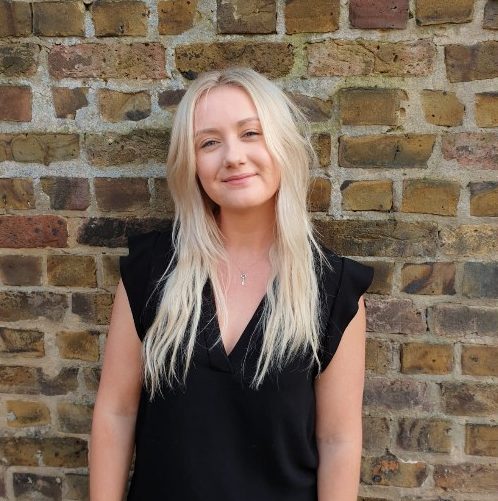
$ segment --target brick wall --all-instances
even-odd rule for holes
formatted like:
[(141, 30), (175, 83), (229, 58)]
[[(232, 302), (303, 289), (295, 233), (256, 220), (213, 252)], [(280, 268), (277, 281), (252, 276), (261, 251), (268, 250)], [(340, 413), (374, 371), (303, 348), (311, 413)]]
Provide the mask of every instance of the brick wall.
[(162, 228), (172, 209), (163, 173), (172, 114), (187, 85), (200, 71), (232, 64), (247, 64), (271, 77), (305, 110), (312, 121), (320, 163), (310, 195), (310, 207), (327, 242), (339, 252), (374, 265), (377, 275), (367, 297), (368, 329), (361, 500), (496, 500), (498, 489), (498, 176), (498, 0), (285, 0), (10, 1), (0, 2), (0, 499), (86, 499), (88, 433), (118, 269), (128, 234)]

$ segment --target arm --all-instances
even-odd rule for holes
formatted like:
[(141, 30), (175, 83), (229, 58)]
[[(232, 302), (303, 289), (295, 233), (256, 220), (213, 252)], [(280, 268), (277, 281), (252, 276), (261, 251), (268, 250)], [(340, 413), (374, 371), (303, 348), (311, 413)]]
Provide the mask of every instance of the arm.
[(330, 363), (315, 382), (316, 406), (316, 437), (319, 456), (318, 479), (318, 501), (356, 501), (359, 487), (362, 441), (362, 406), (365, 365), (365, 340), (366, 322), (364, 301), (361, 295), (358, 304), (358, 311), (344, 332), (338, 348)]
[(90, 484), (90, 501), (121, 501), (125, 493), (134, 446), (134, 431), (142, 383), (141, 342), (137, 334), (125, 288), (120, 280), (117, 286), (106, 344), (102, 372), (94, 409), (89, 454)]

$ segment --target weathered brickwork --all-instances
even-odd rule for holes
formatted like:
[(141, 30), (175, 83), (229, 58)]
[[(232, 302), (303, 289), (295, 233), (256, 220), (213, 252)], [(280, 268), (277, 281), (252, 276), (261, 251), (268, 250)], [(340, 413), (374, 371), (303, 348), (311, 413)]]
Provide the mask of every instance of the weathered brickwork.
[(375, 268), (374, 280), (366, 294), (367, 324), (363, 426), (363, 453), (359, 501), (495, 501), (498, 490), (497, 444), (498, 382), (498, 73), (498, 0), (0, 0), (0, 499), (89, 500), (87, 455), (92, 416), (119, 270), (129, 235), (164, 229), (175, 213), (165, 171), (173, 115), (187, 88), (200, 72), (236, 65), (248, 65), (274, 80), (310, 121), (311, 143), (317, 155), (306, 202), (322, 241), (339, 254), (352, 257)]

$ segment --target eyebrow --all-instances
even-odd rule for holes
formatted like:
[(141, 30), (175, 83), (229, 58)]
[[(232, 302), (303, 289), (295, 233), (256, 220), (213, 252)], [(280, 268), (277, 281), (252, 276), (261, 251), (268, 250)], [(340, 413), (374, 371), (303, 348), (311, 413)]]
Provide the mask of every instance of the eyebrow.
[[(258, 121), (259, 123), (259, 118), (256, 116), (252, 117), (248, 117), (238, 121), (236, 125), (241, 125), (247, 122), (254, 121)], [(194, 136), (195, 137), (196, 137), (203, 133), (210, 132), (215, 132), (218, 130), (215, 128), (207, 128), (197, 131)]]

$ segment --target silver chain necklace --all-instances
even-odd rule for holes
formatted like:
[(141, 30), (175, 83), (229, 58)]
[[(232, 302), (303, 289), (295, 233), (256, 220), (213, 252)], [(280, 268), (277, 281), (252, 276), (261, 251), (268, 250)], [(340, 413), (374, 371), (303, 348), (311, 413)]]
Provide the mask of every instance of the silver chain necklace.
[[(246, 280), (247, 282), (248, 277), (247, 273), (241, 270), (241, 269), (235, 261), (234, 259), (233, 261), (234, 263), (237, 268), (238, 268), (240, 276), (239, 274), (239, 276), (241, 281), (241, 285), (244, 286), (246, 285)], [(261, 257), (259, 258), (249, 266), (247, 267), (249, 268), (253, 266), (260, 260), (262, 259)]]

